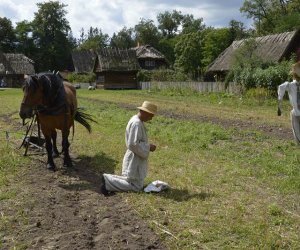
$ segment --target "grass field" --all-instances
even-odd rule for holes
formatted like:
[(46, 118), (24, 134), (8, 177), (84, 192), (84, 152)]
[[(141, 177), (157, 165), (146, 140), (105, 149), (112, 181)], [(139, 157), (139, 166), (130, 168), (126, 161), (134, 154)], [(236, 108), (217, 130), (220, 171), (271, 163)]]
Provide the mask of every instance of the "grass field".
[[(149, 161), (149, 174), (145, 182), (160, 180), (168, 182), (171, 189), (160, 194), (130, 193), (122, 194), (123, 199), (155, 230), (170, 249), (300, 249), (300, 158), (299, 147), (291, 140), (282, 140), (270, 137), (254, 129), (239, 130), (233, 127), (227, 128), (208, 122), (200, 122), (191, 118), (197, 115), (208, 117), (218, 117), (230, 120), (250, 120), (259, 126), (264, 124), (289, 128), (289, 105), (287, 100), (284, 104), (284, 116), (276, 117), (276, 100), (267, 100), (263, 103), (256, 101), (226, 94), (199, 94), (186, 92), (112, 91), (98, 90), (94, 91), (78, 90), (79, 106), (83, 107), (97, 119), (98, 124), (93, 126), (93, 132), (89, 136), (81, 126), (76, 126), (76, 133), (70, 149), (80, 157), (92, 156), (92, 165), (95, 171), (120, 174), (122, 158), (125, 151), (124, 138), (124, 130), (129, 118), (136, 113), (135, 107), (147, 100), (157, 103), (160, 113), (147, 125), (149, 140), (157, 145), (157, 151), (151, 154)], [(6, 143), (4, 131), (17, 129), (5, 121), (7, 117), (18, 122), (18, 110), (22, 94), (19, 89), (0, 91), (0, 127), (0, 185), (15, 185), (13, 180), (28, 162), (18, 151), (13, 149), (12, 143)], [(0, 195), (0, 202), (4, 199), (14, 199), (14, 191)], [(166, 114), (185, 115), (183, 119), (166, 115)], [(6, 223), (2, 217), (0, 228)]]

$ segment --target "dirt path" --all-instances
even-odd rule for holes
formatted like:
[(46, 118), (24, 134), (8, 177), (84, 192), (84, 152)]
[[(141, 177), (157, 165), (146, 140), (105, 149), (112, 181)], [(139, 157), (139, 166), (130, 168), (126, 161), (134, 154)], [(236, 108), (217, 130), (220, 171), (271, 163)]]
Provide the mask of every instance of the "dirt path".
[[(138, 216), (132, 208), (122, 201), (119, 194), (107, 197), (100, 195), (101, 175), (92, 171), (89, 166), (89, 159), (80, 159), (73, 155), (74, 168), (69, 170), (60, 168), (54, 173), (49, 171), (45, 168), (46, 156), (35, 156), (35, 164), (23, 170), (21, 176), (18, 176), (18, 187), (16, 199), (3, 200), (0, 204), (0, 215), (6, 218), (9, 222), (4, 235), (0, 235), (4, 240), (1, 249), (11, 249), (15, 246), (21, 247), (26, 246), (30, 249), (119, 249), (167, 249), (161, 242), (158, 237)], [(210, 122), (229, 128), (246, 129), (255, 129), (271, 136), (281, 139), (293, 139), (291, 131), (283, 128), (262, 125), (258, 126), (251, 121), (231, 120), (223, 120), (217, 117), (212, 118), (199, 115), (194, 116), (177, 114), (166, 111), (160, 111), (160, 115), (177, 119), (186, 119)], [(6, 186), (0, 192), (10, 192), (12, 187)], [(4, 117), (0, 117), (5, 122), (10, 123), (8, 114)], [(123, 104), (118, 105), (123, 108), (132, 109), (136, 108)], [(62, 158), (56, 159), (57, 166), (62, 166)]]
[[(11, 249), (15, 246), (27, 245), (29, 249), (143, 249), (166, 249), (161, 243), (158, 236), (149, 228), (125, 202), (120, 201), (118, 194), (113, 196), (105, 197), (99, 193), (101, 177), (88, 169), (89, 162), (86, 160), (82, 161), (75, 158), (75, 166), (73, 170), (61, 169), (53, 173), (47, 170), (43, 162), (30, 166), (19, 178), (19, 186), (16, 199), (1, 202), (1, 215), (11, 219), (11, 227), (8, 234), (4, 236), (4, 243), (1, 249)], [(58, 167), (62, 165), (62, 161), (59, 157), (56, 161)], [(9, 192), (10, 188), (6, 187), (2, 192)]]
[[(165, 117), (182, 120), (190, 120), (202, 122), (208, 122), (219, 125), (225, 128), (233, 128), (239, 130), (255, 130), (260, 132), (271, 137), (286, 140), (293, 140), (292, 130), (285, 128), (277, 126), (273, 126), (266, 124), (259, 124), (251, 119), (247, 120), (231, 119), (225, 119), (215, 116), (215, 117), (198, 114), (181, 114), (168, 110), (160, 110), (157, 115), (161, 115)], [(122, 103), (118, 103), (117, 105), (121, 108), (132, 110), (136, 110), (135, 106)], [(82, 98), (91, 101), (103, 103), (107, 103), (109, 102), (104, 102), (100, 100), (95, 100), (88, 98)], [(116, 103), (111, 102), (111, 103), (116, 104)]]

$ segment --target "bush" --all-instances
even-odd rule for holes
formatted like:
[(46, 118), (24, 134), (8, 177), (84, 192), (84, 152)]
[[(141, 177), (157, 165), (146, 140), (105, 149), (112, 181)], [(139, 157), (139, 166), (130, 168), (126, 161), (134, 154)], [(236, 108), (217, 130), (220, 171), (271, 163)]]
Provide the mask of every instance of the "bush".
[(95, 82), (96, 78), (96, 75), (94, 73), (80, 74), (76, 73), (73, 73), (69, 74), (67, 78), (69, 79), (66, 79), (70, 82), (75, 83), (90, 83)]
[(279, 85), (284, 82), (292, 79), (289, 73), (290, 70), (292, 66), (292, 61), (283, 61), (283, 62), (273, 65), (272, 65), (265, 69), (256, 68), (254, 71), (253, 76), (253, 80), (255, 84), (256, 87), (260, 87), (265, 88), (269, 90), (274, 94), (276, 93), (278, 85)]
[(267, 89), (272, 95), (276, 95), (278, 85), (286, 81), (290, 81), (292, 79), (289, 73), (291, 69), (293, 62), (292, 60), (288, 61), (283, 61), (279, 63), (266, 65), (266, 63), (263, 68), (261, 65), (255, 68), (251, 67), (243, 67), (235, 66), (231, 72), (226, 76), (225, 82), (233, 81), (242, 85), (247, 89), (255, 88), (258, 87)]
[(253, 98), (257, 100), (259, 104), (263, 104), (267, 99), (271, 97), (272, 94), (271, 94), (270, 90), (269, 90), (265, 88), (259, 87), (255, 87), (257, 88), (252, 88), (248, 90), (247, 91), (245, 95), (248, 98)]

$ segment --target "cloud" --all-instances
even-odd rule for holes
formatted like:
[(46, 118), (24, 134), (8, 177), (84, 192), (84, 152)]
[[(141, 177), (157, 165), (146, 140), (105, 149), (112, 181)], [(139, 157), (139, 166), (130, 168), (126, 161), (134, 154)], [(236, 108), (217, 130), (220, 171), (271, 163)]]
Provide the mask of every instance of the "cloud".
[[(60, 2), (66, 4), (67, 18), (70, 24), (74, 36), (79, 37), (82, 27), (86, 32), (91, 27), (96, 28), (100, 28), (102, 32), (110, 35), (121, 30), (125, 26), (128, 28), (134, 27), (142, 18), (153, 20), (157, 25), (157, 15), (166, 11), (172, 12), (175, 9), (182, 12), (182, 14), (191, 14), (196, 18), (203, 18), (203, 22), (208, 26), (219, 27), (223, 27), (228, 26), (230, 20), (234, 19), (249, 25), (250, 21), (243, 17), (239, 11), (243, 3), (243, 0), (232, 0), (228, 1), (214, 0), (150, 0), (132, 0), (128, 1), (124, 0), (96, 0), (92, 1), (84, 0), (61, 0)], [(0, 0), (0, 16), (9, 18), (13, 24), (25, 20), (32, 21), (34, 18), (34, 14), (38, 9), (36, 4), (44, 1), (25, 0)]]

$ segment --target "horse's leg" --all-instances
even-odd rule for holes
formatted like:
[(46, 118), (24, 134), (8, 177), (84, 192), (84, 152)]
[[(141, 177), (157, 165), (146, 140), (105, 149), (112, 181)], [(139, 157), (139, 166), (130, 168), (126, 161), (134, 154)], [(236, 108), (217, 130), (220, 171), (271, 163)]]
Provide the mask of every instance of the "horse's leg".
[(68, 130), (62, 131), (62, 145), (64, 156), (64, 166), (67, 167), (72, 167), (72, 163), (69, 153), (69, 148), (70, 144), (68, 140), (69, 132), (69, 128)]
[(54, 130), (51, 135), (52, 141), (52, 147), (53, 145), (52, 154), (53, 158), (55, 158), (59, 156), (59, 152), (58, 152), (56, 140), (57, 138), (57, 134), (56, 130)]
[(49, 135), (45, 135), (44, 133), (46, 143), (47, 157), (48, 157), (47, 164), (47, 168), (50, 170), (54, 170), (56, 169), (53, 159), (52, 153), (52, 149), (51, 136)]

